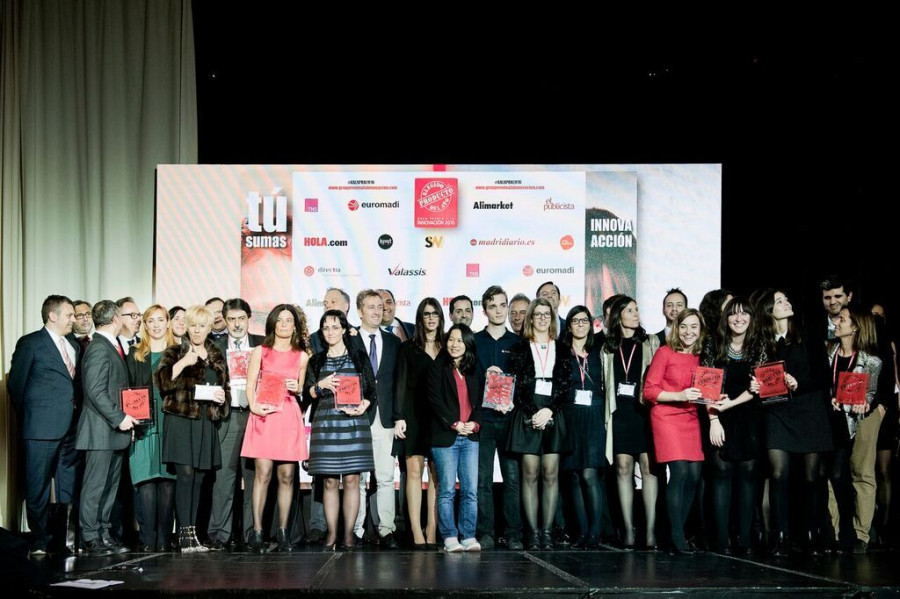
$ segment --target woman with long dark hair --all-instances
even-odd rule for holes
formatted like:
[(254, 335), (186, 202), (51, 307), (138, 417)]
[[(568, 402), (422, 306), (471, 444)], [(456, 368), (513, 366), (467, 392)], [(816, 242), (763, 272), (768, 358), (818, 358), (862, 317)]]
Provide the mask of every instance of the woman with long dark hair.
[(784, 291), (768, 288), (754, 292), (762, 342), (764, 342), (769, 361), (784, 361), (785, 383), (791, 394), (785, 402), (763, 404), (765, 443), (770, 471), (769, 490), (769, 501), (772, 518), (772, 554), (779, 557), (787, 556), (788, 547), (788, 506), (790, 465), (792, 454), (803, 461), (803, 505), (805, 539), (804, 543), (808, 545), (818, 537), (817, 525), (820, 503), (820, 455), (833, 449), (828, 415), (827, 382), (823, 375), (827, 370), (825, 347), (813, 347), (803, 342), (795, 322), (793, 308)]
[[(725, 304), (723, 313), (713, 334), (704, 345), (701, 362), (704, 366), (724, 369), (723, 399), (703, 411), (709, 422), (708, 440), (706, 444), (708, 461), (711, 467), (713, 509), (717, 530), (718, 550), (726, 554), (744, 555), (748, 552), (751, 521), (756, 504), (756, 484), (759, 460), (762, 456), (762, 416), (756, 394), (758, 386), (753, 378), (753, 368), (766, 361), (765, 345), (759, 340), (756, 314), (754, 309), (744, 297), (734, 297)], [(737, 516), (737, 534), (734, 544), (730, 538), (729, 527), (732, 511)], [(732, 495), (736, 489), (736, 509), (732, 510)]]
[[(428, 296), (420, 302), (416, 312), (415, 328), (412, 338), (402, 344), (398, 353), (394, 405), (395, 434), (402, 449), (398, 452), (405, 457), (406, 471), (406, 486), (405, 491), (414, 547), (420, 550), (436, 543), (436, 496), (437, 479), (434, 461), (431, 456), (431, 412), (427, 394), (427, 373), (442, 348), (444, 321), (443, 311), (437, 299)], [(422, 494), (422, 482), (426, 458), (428, 459), (429, 477), (427, 493), (427, 519), (424, 533), (421, 522)]]
[[(376, 401), (375, 377), (367, 355), (358, 344), (351, 343), (346, 315), (340, 310), (327, 310), (320, 319), (320, 332), (326, 348), (309, 359), (305, 383), (305, 391), (309, 401), (316, 401), (310, 437), (309, 474), (323, 478), (323, 505), (328, 529), (324, 545), (324, 551), (334, 551), (336, 546), (339, 514), (343, 511), (343, 525), (344, 540), (340, 548), (349, 552), (355, 548), (354, 527), (359, 510), (360, 500), (359, 485), (360, 473), (373, 471), (374, 467), (371, 430), (366, 412)], [(335, 393), (339, 386), (338, 376), (359, 376), (361, 401), (356, 407), (335, 405)], [(341, 507), (340, 486), (343, 482), (343, 498)]]
[[(571, 450), (571, 440), (567, 434), (565, 415), (561, 409), (571, 400), (572, 362), (567, 359), (569, 348), (557, 340), (557, 321), (553, 307), (547, 299), (539, 298), (530, 303), (523, 330), (523, 339), (510, 350), (510, 371), (516, 376), (514, 401), (515, 409), (507, 447), (509, 451), (522, 454), (522, 496), (523, 516), (530, 529), (525, 546), (530, 549), (551, 549), (555, 547), (550, 531), (555, 517), (559, 494), (558, 481), (560, 455)], [(540, 497), (541, 526), (538, 528), (538, 478), (543, 482)]]
[[(263, 552), (262, 514), (273, 469), (277, 470), (278, 486), (277, 494), (278, 524), (276, 531), (277, 550), (284, 552), (293, 551), (287, 526), (293, 494), (296, 464), (308, 456), (304, 422), (297, 396), (302, 393), (308, 360), (308, 334), (305, 316), (302, 311), (289, 304), (279, 304), (273, 308), (266, 320), (265, 337), (262, 344), (252, 349), (247, 370), (247, 398), (250, 412), (241, 452), (242, 457), (254, 460), (255, 468), (252, 497), (253, 529), (250, 535), (250, 549), (255, 552)], [(284, 393), (280, 410), (259, 401), (258, 390), (260, 382), (266, 375), (284, 379)]]
[(691, 401), (700, 399), (700, 390), (693, 386), (693, 372), (699, 364), (699, 355), (706, 332), (702, 317), (696, 309), (687, 308), (676, 316), (666, 344), (657, 351), (647, 371), (643, 396), (651, 405), (651, 422), (657, 463), (668, 465), (670, 476), (666, 496), (671, 536), (670, 552), (676, 555), (693, 553), (694, 549), (685, 540), (684, 526), (695, 496), (704, 460), (697, 409)]
[(649, 408), (641, 403), (644, 375), (660, 345), (657, 335), (649, 335), (641, 326), (639, 310), (635, 300), (628, 296), (619, 296), (610, 306), (604, 343), (600, 356), (604, 373), (606, 400), (605, 405), (606, 459), (614, 459), (616, 470), (616, 485), (624, 524), (623, 545), (627, 550), (635, 547), (635, 534), (633, 514), (635, 460), (638, 460), (641, 474), (642, 494), (646, 525), (645, 542), (648, 548), (656, 548), (656, 505), (658, 497), (658, 479), (654, 471), (656, 467), (653, 457)]
[(573, 442), (573, 451), (564, 457), (562, 468), (567, 473), (572, 490), (571, 496), (578, 525), (578, 536), (572, 547), (594, 550), (599, 547), (601, 518), (605, 499), (604, 478), (607, 462), (605, 452), (607, 435), (604, 411), (605, 404), (603, 371), (600, 359), (600, 345), (595, 343), (593, 327), (593, 317), (587, 307), (580, 305), (570, 309), (565, 321), (566, 331), (562, 338), (569, 351), (567, 358), (573, 363), (572, 373), (571, 402), (563, 408), (568, 425), (568, 432)]
[[(432, 447), (438, 478), (438, 524), (446, 552), (480, 551), (481, 547), (475, 537), (477, 516), (477, 498), (480, 418), (483, 381), (476, 368), (477, 364), (474, 335), (466, 324), (454, 324), (447, 332), (441, 352), (429, 369), (427, 382), (428, 396), (432, 411), (431, 427)], [(458, 525), (454, 510), (454, 499), (457, 478), (459, 482), (459, 504)]]

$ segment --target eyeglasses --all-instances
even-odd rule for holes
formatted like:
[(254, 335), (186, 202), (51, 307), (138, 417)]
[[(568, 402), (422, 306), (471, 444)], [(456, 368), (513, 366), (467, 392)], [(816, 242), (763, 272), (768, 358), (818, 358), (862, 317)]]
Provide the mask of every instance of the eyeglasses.
[(542, 320), (546, 319), (550, 319), (552, 315), (551, 313), (534, 313), (533, 316), (534, 319), (538, 319)]
[(586, 317), (576, 317), (571, 319), (570, 323), (576, 325), (583, 325), (588, 324), (590, 323), (590, 319)]
[(88, 311), (88, 313), (75, 314), (75, 319), (78, 320), (92, 319), (92, 315)]
[(128, 317), (134, 320), (140, 318), (141, 314), (137, 312), (133, 312), (131, 313), (121, 313), (120, 316), (124, 317)]
[(439, 317), (439, 313), (437, 312), (432, 311), (428, 312), (423, 312), (422, 314), (423, 318), (435, 318)]

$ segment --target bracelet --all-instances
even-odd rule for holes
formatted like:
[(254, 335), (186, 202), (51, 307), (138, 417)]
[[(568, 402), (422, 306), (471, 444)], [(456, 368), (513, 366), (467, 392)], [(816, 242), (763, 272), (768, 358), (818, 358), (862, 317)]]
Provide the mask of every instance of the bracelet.
[(317, 383), (314, 387), (314, 389), (317, 398), (321, 397), (322, 393), (322, 389)]

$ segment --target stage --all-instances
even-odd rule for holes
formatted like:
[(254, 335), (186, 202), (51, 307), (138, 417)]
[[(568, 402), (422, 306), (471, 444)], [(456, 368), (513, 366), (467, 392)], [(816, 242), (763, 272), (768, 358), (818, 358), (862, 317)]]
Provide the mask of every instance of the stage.
[(715, 598), (730, 596), (900, 597), (900, 575), (896, 551), (871, 551), (866, 554), (839, 554), (810, 557), (795, 552), (786, 558), (759, 557), (739, 558), (710, 553), (674, 557), (662, 552), (628, 552), (610, 548), (598, 551), (517, 551), (498, 550), (465, 554), (445, 554), (439, 551), (424, 551), (364, 549), (347, 553), (323, 553), (320, 546), (309, 544), (292, 553), (249, 554), (225, 552), (183, 555), (167, 553), (130, 554), (109, 558), (34, 557), (3, 585), (25, 586), (32, 597), (71, 597), (96, 592), (49, 585), (58, 582), (80, 579), (123, 581), (100, 592), (121, 595), (198, 597), (216, 595), (269, 597), (362, 594), (374, 597), (396, 595), (517, 597), (523, 594), (581, 597), (597, 595), (634, 597), (676, 594)]

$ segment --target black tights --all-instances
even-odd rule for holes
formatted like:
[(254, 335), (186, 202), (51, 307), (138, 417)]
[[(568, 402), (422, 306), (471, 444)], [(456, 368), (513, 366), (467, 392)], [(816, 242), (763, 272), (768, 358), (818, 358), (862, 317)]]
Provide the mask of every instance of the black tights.
[(141, 543), (146, 546), (153, 547), (160, 549), (164, 547), (172, 530), (173, 524), (173, 503), (175, 487), (175, 481), (167, 479), (155, 479), (141, 483), (137, 486), (138, 508), (142, 516), (142, 522), (140, 532)]
[(604, 484), (602, 480), (605, 470), (598, 471), (595, 467), (579, 470), (575, 470), (570, 473), (570, 478), (574, 510), (578, 523), (580, 536), (588, 536), (599, 537), (604, 497), (603, 488)]
[[(768, 453), (770, 468), (770, 508), (773, 518), (773, 531), (777, 534), (784, 535), (788, 534), (788, 509), (790, 453), (786, 451), (769, 448)], [(801, 454), (804, 462), (803, 486), (805, 530), (810, 533), (814, 528), (813, 524), (818, 515), (819, 493), (818, 484), (820, 479), (819, 474), (820, 455), (816, 453)]]
[(741, 461), (734, 463), (722, 459), (717, 452), (713, 452), (711, 463), (712, 473), (713, 504), (717, 530), (717, 540), (719, 548), (722, 549), (729, 546), (729, 523), (732, 505), (732, 495), (736, 493), (736, 528), (741, 545), (745, 546), (749, 543), (751, 518), (755, 508), (756, 460)]
[(199, 505), (201, 488), (207, 471), (197, 469), (189, 465), (176, 464), (175, 468), (176, 472), (175, 499), (177, 516), (179, 526), (195, 526)]
[(684, 526), (691, 508), (701, 474), (702, 462), (697, 462), (678, 460), (667, 463), (670, 473), (670, 479), (667, 486), (666, 499), (670, 522), (671, 538), (673, 545), (677, 548), (682, 550), (686, 549)]

